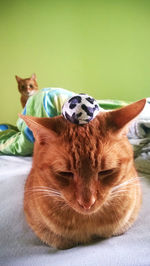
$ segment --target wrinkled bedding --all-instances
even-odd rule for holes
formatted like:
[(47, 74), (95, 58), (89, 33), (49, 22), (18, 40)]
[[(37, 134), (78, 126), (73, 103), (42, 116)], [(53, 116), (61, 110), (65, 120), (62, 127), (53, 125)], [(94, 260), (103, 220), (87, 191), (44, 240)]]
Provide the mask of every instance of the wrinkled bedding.
[[(0, 156), (0, 265), (5, 266), (54, 266), (111, 266), (150, 266), (150, 184), (150, 175), (144, 175), (140, 172), (143, 194), (143, 203), (139, 217), (137, 221), (128, 232), (123, 235), (105, 240), (96, 242), (90, 245), (80, 246), (70, 249), (62, 251), (56, 250), (43, 244), (33, 233), (26, 223), (23, 211), (23, 192), (24, 184), (31, 167), (32, 157)], [(140, 157), (136, 167), (140, 166)]]
[[(76, 94), (65, 89), (57, 88), (45, 88), (38, 91), (28, 99), (25, 107), (22, 112), (23, 115), (29, 115), (37, 117), (52, 117), (60, 115), (62, 111), (62, 107), (66, 100)], [(0, 124), (0, 155), (16, 155), (27, 156), (32, 155), (33, 151), (34, 136), (31, 131), (27, 126), (25, 122), (19, 117), (16, 124), (16, 127), (12, 125), (4, 124)], [(113, 109), (127, 105), (127, 103), (122, 101), (114, 100), (99, 100), (98, 102), (102, 109)]]
[[(62, 106), (66, 100), (74, 94), (74, 93), (67, 90), (62, 89), (58, 88), (44, 88), (44, 89), (37, 91), (34, 95), (30, 96), (22, 112), (23, 115), (30, 115), (38, 117), (53, 117), (61, 114), (61, 110)], [(17, 118), (16, 127), (12, 125), (0, 124), (0, 155), (18, 155), (25, 156), (32, 155), (33, 149), (34, 138), (32, 133), (25, 123), (21, 118)]]
[[(21, 118), (18, 118), (16, 126), (5, 124), (0, 124), (0, 155), (8, 155), (29, 156), (33, 154), (34, 137), (31, 131), (26, 124)], [(47, 88), (40, 90), (30, 97), (29, 98), (24, 109), (23, 108), (22, 114), (26, 115), (30, 115), (38, 117), (53, 117), (61, 114), (62, 107), (66, 100), (74, 95), (74, 93), (64, 89), (58, 88)], [(150, 98), (147, 98), (147, 102), (144, 109), (138, 117), (130, 124), (128, 136), (130, 143), (133, 145), (135, 158), (144, 153), (145, 159), (149, 160), (150, 148)], [(97, 100), (99, 106), (105, 110), (110, 110), (125, 106), (128, 104), (127, 102), (115, 100)]]

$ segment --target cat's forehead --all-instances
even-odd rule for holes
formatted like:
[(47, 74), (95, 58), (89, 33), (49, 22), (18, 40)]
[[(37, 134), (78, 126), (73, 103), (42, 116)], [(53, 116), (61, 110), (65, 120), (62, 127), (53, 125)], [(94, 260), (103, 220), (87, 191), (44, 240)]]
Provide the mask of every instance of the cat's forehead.
[(34, 80), (30, 78), (24, 78), (26, 79), (21, 79), (20, 82), (22, 84), (34, 83)]
[(30, 78), (24, 80), (25, 83), (30, 83), (35, 81)]
[[(96, 117), (91, 121), (88, 123), (84, 125), (76, 125), (68, 121), (67, 122), (66, 130), (65, 130), (64, 134), (68, 140), (74, 142), (83, 141), (81, 144), (84, 142), (88, 143), (89, 146), (92, 141), (92, 145), (95, 145), (98, 141), (99, 140), (106, 137), (106, 124), (103, 115)], [(105, 117), (105, 114), (104, 115)]]
[[(71, 126), (71, 128), (68, 132), (66, 138), (68, 146), (65, 143), (65, 148), (67, 152), (71, 157), (75, 165), (80, 167), (84, 165), (85, 168), (96, 167), (101, 167), (102, 169), (106, 169), (110, 167), (114, 167), (118, 166), (120, 162), (122, 157), (125, 158), (127, 153), (126, 150), (126, 145), (128, 146), (125, 140), (114, 138), (113, 133), (107, 131), (104, 124), (102, 124), (103, 119), (98, 124), (96, 120), (84, 126)], [(104, 130), (99, 130), (101, 126)]]

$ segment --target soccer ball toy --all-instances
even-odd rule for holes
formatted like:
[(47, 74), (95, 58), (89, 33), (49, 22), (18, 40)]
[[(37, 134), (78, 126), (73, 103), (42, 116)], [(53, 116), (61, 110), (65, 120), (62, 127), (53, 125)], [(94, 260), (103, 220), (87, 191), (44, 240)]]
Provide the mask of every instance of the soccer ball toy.
[(76, 95), (67, 100), (63, 106), (62, 111), (62, 115), (68, 120), (73, 123), (80, 125), (85, 124), (89, 122), (94, 119), (97, 114), (102, 110), (103, 112), (103, 109), (99, 107), (99, 106), (95, 99), (90, 96), (86, 94), (81, 94), (83, 93)]

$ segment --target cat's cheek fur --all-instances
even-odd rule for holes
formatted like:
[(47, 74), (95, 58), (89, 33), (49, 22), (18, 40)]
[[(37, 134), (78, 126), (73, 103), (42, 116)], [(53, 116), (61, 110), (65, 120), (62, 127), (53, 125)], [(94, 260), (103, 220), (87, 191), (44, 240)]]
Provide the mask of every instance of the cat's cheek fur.
[(123, 234), (130, 228), (137, 218), (142, 202), (142, 193), (140, 183), (139, 185), (139, 189), (135, 191), (135, 193), (132, 197), (132, 199), (133, 203), (127, 216), (126, 219), (123, 220), (123, 222), (122, 226), (118, 225), (118, 227), (114, 230), (113, 235), (113, 236), (117, 236)]

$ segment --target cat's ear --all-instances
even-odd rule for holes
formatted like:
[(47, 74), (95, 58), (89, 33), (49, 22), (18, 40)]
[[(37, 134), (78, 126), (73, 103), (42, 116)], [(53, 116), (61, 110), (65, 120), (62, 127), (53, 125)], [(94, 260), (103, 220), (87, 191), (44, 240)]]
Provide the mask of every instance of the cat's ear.
[(19, 117), (22, 118), (33, 133), (33, 134), (35, 138), (38, 142), (43, 144), (55, 141), (59, 140), (58, 139), (58, 138), (63, 131), (63, 130), (65, 127), (65, 120), (62, 116), (58, 116), (51, 118), (43, 118), (28, 116), (20, 114), (19, 113)]
[(21, 78), (16, 75), (15, 77), (18, 83), (22, 80)]
[(117, 109), (113, 111), (108, 112), (108, 126), (111, 126), (115, 131), (119, 132), (124, 135), (127, 134), (128, 130), (129, 123), (140, 114), (140, 113), (143, 109), (146, 103), (146, 99), (141, 99), (143, 100), (138, 101), (121, 108)]
[(32, 80), (36, 80), (37, 78), (36, 79), (36, 74), (34, 72), (31, 77)]

